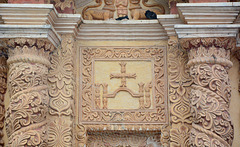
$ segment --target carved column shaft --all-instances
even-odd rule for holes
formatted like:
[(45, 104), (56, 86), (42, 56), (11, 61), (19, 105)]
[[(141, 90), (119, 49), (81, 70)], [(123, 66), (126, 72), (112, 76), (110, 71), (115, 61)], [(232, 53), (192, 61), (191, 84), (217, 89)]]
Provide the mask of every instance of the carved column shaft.
[(8, 79), (8, 84), (10, 99), (10, 103), (6, 113), (6, 129), (9, 141), (9, 145), (12, 147), (27, 146), (46, 146), (47, 132), (46, 128), (48, 121), (47, 122), (48, 104), (49, 100), (47, 78), (48, 72), (48, 68), (50, 64), (49, 59), (49, 54), (54, 48), (47, 40), (33, 39), (24, 39), (20, 38), (18, 39), (11, 39), (7, 41), (6, 40), (9, 53), (9, 57), (7, 63), (9, 68)]
[(5, 109), (4, 104), (4, 97), (7, 87), (7, 66), (6, 62), (7, 58), (7, 54), (6, 50), (4, 50), (1, 46), (0, 48), (0, 146), (4, 146), (3, 136), (4, 136), (3, 132), (4, 122)]
[(182, 47), (188, 50), (188, 54), (189, 58), (188, 64), (190, 67), (190, 73), (193, 79), (193, 83), (191, 87), (192, 88), (190, 97), (191, 101), (193, 117), (193, 121), (191, 133), (191, 142), (193, 146), (231, 146), (233, 138), (233, 128), (229, 112), (229, 105), (231, 94), (231, 89), (229, 81), (228, 74), (227, 70), (232, 66), (232, 62), (230, 60), (230, 52), (235, 46), (235, 38), (199, 38), (197, 39), (182, 39), (181, 42)]

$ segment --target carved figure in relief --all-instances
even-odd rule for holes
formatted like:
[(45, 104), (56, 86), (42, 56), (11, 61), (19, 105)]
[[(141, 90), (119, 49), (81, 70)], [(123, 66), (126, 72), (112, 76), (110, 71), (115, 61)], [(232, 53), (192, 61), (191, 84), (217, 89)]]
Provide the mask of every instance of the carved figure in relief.
[[(131, 15), (134, 20), (145, 19), (146, 19), (146, 18), (145, 14), (147, 10), (142, 8), (142, 6), (140, 4), (140, 0), (130, 0), (130, 5), (129, 9), (131, 13)], [(148, 0), (143, 0), (142, 2), (145, 7), (157, 7), (159, 8), (154, 8), (148, 9), (151, 11), (157, 14), (157, 15), (162, 14), (166, 13), (165, 12), (165, 10), (163, 6), (158, 4), (150, 4), (152, 5), (147, 4)]]
[(127, 15), (128, 15), (128, 11), (127, 6), (128, 8), (128, 0), (116, 0), (116, 4), (118, 17), (123, 17)]
[(113, 18), (115, 9), (114, 4), (114, 0), (104, 0), (105, 4), (102, 10), (96, 9), (90, 9), (88, 8), (93, 8), (100, 7), (102, 4), (102, 0), (96, 0), (96, 5), (92, 6), (88, 6), (83, 9), (83, 18), (87, 20), (107, 20)]

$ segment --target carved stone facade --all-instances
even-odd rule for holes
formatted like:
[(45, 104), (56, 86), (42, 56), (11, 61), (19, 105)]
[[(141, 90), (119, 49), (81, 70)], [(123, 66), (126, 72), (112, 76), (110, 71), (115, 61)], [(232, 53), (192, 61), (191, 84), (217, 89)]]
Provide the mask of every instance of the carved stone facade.
[[(159, 15), (157, 20), (146, 20), (145, 12), (149, 9), (159, 14), (164, 14), (166, 10), (160, 5), (159, 0), (101, 0), (89, 1), (76, 11), (83, 11), (83, 20), (79, 14), (68, 14), (75, 13), (75, 0), (43, 0), (54, 5), (43, 5), (0, 4), (0, 22), (0, 114), (0, 146), (18, 147), (25, 146), (80, 147), (167, 147), (212, 146), (235, 147), (237, 135), (232, 132), (240, 129), (238, 124), (233, 127), (233, 122), (240, 121), (240, 117), (231, 121), (230, 110), (231, 90), (234, 99), (239, 99), (237, 84), (234, 80), (235, 87), (231, 88), (230, 82), (231, 76), (227, 71), (233, 66), (236, 73), (236, 65), (230, 61), (230, 51), (240, 58), (240, 52), (236, 48), (236, 33), (239, 32), (240, 25), (232, 24), (222, 25), (210, 25), (215, 20), (209, 19), (208, 25), (197, 25), (193, 23), (203, 23), (198, 20), (206, 17), (204, 13), (199, 13), (204, 9), (208, 15), (218, 11), (219, 21), (223, 20), (222, 15), (224, 10), (231, 11), (231, 20), (240, 13), (240, 3), (222, 4), (198, 4), (191, 5), (187, 4), (174, 5), (182, 12), (180, 17), (176, 15)], [(117, 21), (108, 19), (127, 16), (132, 20)], [(172, 0), (166, 1), (174, 4), (185, 1)], [(188, 21), (191, 17), (191, 24), (181, 24)], [(237, 16), (233, 23), (240, 22)], [(19, 19), (14, 15), (18, 12)], [(192, 7), (197, 7), (196, 13)], [(21, 0), (22, 4), (27, 1)], [(215, 36), (226, 36), (221, 38)]]
[(181, 44), (183, 48), (188, 50), (188, 56), (189, 58), (188, 65), (190, 68), (190, 73), (193, 79), (193, 83), (191, 87), (191, 96), (190, 94), (191, 101), (193, 120), (191, 132), (191, 144), (194, 146), (231, 146), (233, 139), (233, 128), (229, 111), (229, 104), (231, 96), (231, 87), (229, 81), (228, 74), (227, 70), (232, 67), (232, 63), (230, 60), (230, 51), (236, 47), (236, 42), (235, 38), (198, 38), (196, 39), (182, 39)]
[[(168, 124), (167, 90), (166, 71), (166, 51), (165, 47), (151, 47), (149, 48), (141, 47), (121, 48), (113, 47), (108, 48), (82, 47), (80, 49), (80, 73), (80, 95), (77, 109), (79, 122), (77, 140), (79, 140), (79, 144), (84, 144), (87, 136), (92, 139), (96, 137), (96, 132), (97, 130), (102, 132), (103, 136), (110, 135), (108, 134), (115, 130), (124, 131), (133, 135), (132, 130), (139, 134), (139, 133), (155, 131), (158, 133)], [(168, 140), (170, 136), (166, 135), (162, 140), (162, 144)], [(98, 138), (94, 143), (103, 139)], [(118, 101), (119, 98), (126, 100)], [(149, 137), (145, 136), (146, 142)], [(165, 131), (169, 131), (166, 127)], [(145, 145), (143, 141), (141, 145)], [(128, 142), (129, 146), (132, 143)], [(132, 72), (128, 71), (132, 69)]]
[(47, 82), (48, 68), (50, 65), (49, 58), (49, 54), (55, 47), (46, 40), (36, 39), (30, 39), (18, 38), (16, 39), (12, 39), (6, 40), (6, 47), (8, 47), (9, 59), (8, 57), (7, 63), (9, 68), (8, 75), (8, 87), (10, 98), (10, 103), (8, 107), (6, 112), (5, 119), (6, 130), (9, 140), (9, 146), (15, 147), (22, 146), (47, 146), (47, 125), (48, 123), (47, 118), (49, 98), (48, 91), (49, 87)]

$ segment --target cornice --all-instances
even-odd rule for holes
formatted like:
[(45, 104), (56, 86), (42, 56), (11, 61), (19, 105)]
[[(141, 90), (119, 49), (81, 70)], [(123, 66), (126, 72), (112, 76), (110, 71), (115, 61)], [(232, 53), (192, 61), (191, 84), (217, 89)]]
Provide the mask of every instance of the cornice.
[(239, 13), (240, 9), (240, 3), (238, 2), (225, 2), (221, 3), (178, 3), (177, 6), (179, 10), (181, 16), (186, 24), (196, 25), (205, 24), (232, 24), (236, 19)]
[(210, 25), (190, 25), (182, 24), (180, 25), (175, 25), (174, 27), (177, 34), (178, 38), (202, 38), (209, 37), (232, 37), (236, 38), (237, 35), (240, 27), (240, 24), (236, 24)]
[(138, 40), (149, 40), (147, 41), (154, 40), (167, 40), (168, 38), (167, 34), (164, 29), (159, 23), (157, 20), (138, 20), (118, 21), (114, 20), (104, 21), (100, 21), (98, 20), (94, 21), (88, 20), (84, 20), (80, 27), (79, 28), (78, 32), (77, 39), (82, 40), (115, 40), (120, 41), (125, 40), (129, 40), (133, 41)]
[(0, 27), (0, 39), (4, 39), (21, 38), (30, 38), (43, 39), (47, 39), (57, 48), (61, 41), (61, 38), (52, 27), (51, 25), (7, 25), (1, 24)]
[[(81, 14), (59, 14), (56, 10), (52, 4), (0, 4), (0, 13), (1, 21), (3, 22), (0, 26), (0, 32), (6, 32), (5, 34), (1, 34), (1, 38), (8, 38), (11, 36), (18, 36), (23, 37), (25, 36), (34, 38), (37, 37), (44, 37), (48, 39), (57, 47), (61, 40), (60, 34), (72, 34), (76, 36), (77, 28), (81, 20)], [(14, 31), (11, 30), (16, 30)]]
[(176, 36), (176, 31), (175, 33), (174, 25), (179, 24), (183, 24), (183, 22), (180, 18), (178, 14), (171, 14), (169, 15), (158, 15), (157, 17), (159, 22), (163, 27), (167, 33), (169, 37), (172, 36)]

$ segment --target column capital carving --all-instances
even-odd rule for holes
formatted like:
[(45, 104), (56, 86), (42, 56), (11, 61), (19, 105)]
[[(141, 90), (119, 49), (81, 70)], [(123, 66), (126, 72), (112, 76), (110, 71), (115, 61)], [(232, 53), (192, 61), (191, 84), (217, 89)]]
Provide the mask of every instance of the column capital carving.
[(222, 48), (227, 49), (225, 50), (230, 50), (235, 49), (236, 45), (236, 38), (230, 37), (213, 37), (215, 38), (209, 37), (205, 37), (207, 38), (186, 38), (180, 39), (180, 43), (182, 48), (188, 50), (196, 48), (203, 46), (207, 48), (211, 47)]
[(214, 38), (188, 38), (180, 39), (180, 43), (183, 49), (184, 49), (188, 50), (189, 54), (189, 56), (188, 54), (189, 60), (188, 65), (191, 66), (195, 64), (200, 63), (220, 64), (227, 67), (231, 67), (234, 65), (233, 64), (230, 60), (230, 54), (231, 50), (234, 50), (236, 46), (236, 39), (232, 37), (228, 38), (229, 37), (216, 37)]
[(16, 62), (26, 62), (39, 63), (45, 65), (49, 67), (50, 65), (49, 57), (49, 53), (53, 51), (55, 48), (55, 46), (46, 39), (37, 39), (19, 38), (15, 38), (13, 39), (5, 39), (4, 41), (5, 43), (4, 44), (8, 49), (8, 54), (9, 58), (7, 62), (8, 66), (9, 65)]

